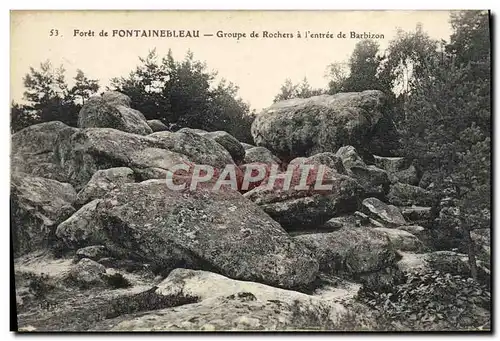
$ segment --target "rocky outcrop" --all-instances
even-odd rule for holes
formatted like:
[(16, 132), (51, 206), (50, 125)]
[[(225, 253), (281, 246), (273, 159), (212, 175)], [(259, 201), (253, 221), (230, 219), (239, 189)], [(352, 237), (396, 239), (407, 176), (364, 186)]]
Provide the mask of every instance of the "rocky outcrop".
[(258, 115), (252, 125), (252, 135), (256, 144), (267, 148), (282, 159), (289, 160), (299, 156), (308, 156), (322, 152), (334, 152), (344, 145), (351, 145), (357, 148), (369, 147), (378, 123), (385, 114), (384, 106), (385, 98), (382, 92), (373, 90), (354, 93), (339, 93), (332, 96), (328, 95), (316, 96), (304, 99), (298, 98), (278, 102), (266, 109)]
[(113, 97), (108, 101), (102, 97), (96, 96), (90, 98), (83, 106), (78, 115), (78, 127), (83, 128), (112, 128), (131, 133), (142, 135), (148, 135), (152, 132), (143, 115), (138, 111), (122, 104), (124, 98), (118, 97)]
[(81, 130), (61, 141), (56, 155), (61, 165), (65, 170), (69, 177), (69, 181), (79, 190), (89, 181), (96, 171), (116, 167), (150, 167), (150, 163), (144, 165), (134, 159), (143, 151), (148, 148), (154, 148), (165, 149), (165, 144), (155, 138), (133, 134), (109, 128), (90, 128)]
[[(404, 158), (381, 156), (394, 147), (389, 133), (392, 128), (385, 112), (383, 96), (378, 90), (278, 102), (257, 117), (252, 128), (257, 147), (241, 143), (227, 132), (184, 128), (174, 133), (158, 120), (147, 121), (142, 113), (133, 109), (129, 96), (109, 91), (86, 102), (79, 116), (79, 128), (69, 127), (60, 122), (49, 122), (25, 128), (12, 136), (11, 224), (14, 248), (18, 323), (22, 330), (54, 331), (205, 330), (374, 330), (379, 321), (362, 301), (368, 293), (385, 300), (382, 293), (420, 273), (471, 276), (468, 256), (451, 251), (430, 251), (435, 249), (463, 247), (455, 243), (462, 238), (456, 222), (460, 213), (450, 195), (437, 205), (432, 183), (426, 189), (416, 186), (421, 172)], [(478, 260), (479, 281), (487, 286), (490, 278), (491, 238), (489, 229), (470, 231)], [(164, 179), (173, 174), (174, 184), (193, 184), (192, 171), (198, 163), (215, 167), (213, 178), (196, 187), (172, 190)], [(227, 165), (233, 166), (238, 188), (212, 187)], [(264, 168), (262, 178), (243, 190), (243, 174), (254, 176)], [(172, 169), (182, 163), (184, 170)], [(290, 187), (284, 176), (289, 174)]]
[(59, 121), (52, 121), (33, 125), (19, 131), (12, 135), (11, 152), (11, 171), (14, 173), (20, 172), (35, 176), (47, 178), (63, 182), (67, 181), (66, 173), (57, 160), (54, 153), (57, 147), (60, 136), (70, 135), (79, 130), (77, 128), (70, 127)]
[(406, 219), (413, 222), (430, 221), (432, 218), (432, 208), (430, 207), (412, 206), (408, 207), (402, 207), (401, 212), (405, 218)]
[(79, 205), (83, 205), (95, 199), (104, 197), (108, 192), (125, 183), (130, 183), (135, 181), (134, 173), (131, 168), (123, 167), (117, 167), (104, 170), (99, 170), (95, 172), (90, 180), (80, 192), (78, 193), (76, 203)]
[[(184, 134), (180, 134), (165, 132), (155, 133), (148, 136), (142, 136), (108, 128), (90, 128), (78, 132), (70, 136), (67, 140), (62, 142), (65, 147), (60, 149), (57, 157), (69, 175), (70, 181), (77, 189), (81, 189), (91, 178), (96, 171), (117, 167), (130, 167), (141, 180), (158, 177), (165, 178), (166, 171), (176, 164), (188, 162), (192, 157), (192, 161), (219, 167), (233, 162), (229, 153), (216, 143), (197, 135), (192, 139)], [(187, 156), (175, 151), (186, 152)]]
[(281, 190), (279, 186), (272, 187), (266, 183), (244, 194), (244, 196), (256, 203), (275, 220), (279, 222), (285, 229), (306, 229), (322, 224), (332, 217), (348, 212), (354, 212), (364, 194), (363, 188), (353, 179), (349, 177), (330, 170), (326, 173), (323, 184), (325, 185), (332, 184), (332, 190), (314, 191), (315, 177), (310, 187), (310, 190), (295, 190), (294, 188), (299, 183), (292, 182), (289, 190)]
[(16, 256), (47, 247), (54, 241), (54, 233), (58, 224), (68, 218), (71, 214), (75, 212), (73, 205), (76, 199), (76, 193), (73, 187), (69, 184), (43, 178), (30, 176), (23, 173), (13, 173), (11, 180), (11, 196), (10, 200), (11, 210), (11, 226), (13, 239), (14, 253)]
[(163, 144), (164, 148), (177, 153), (185, 155), (193, 162), (199, 164), (211, 165), (212, 167), (223, 168), (229, 164), (235, 164), (230, 154), (225, 148), (215, 141), (185, 129), (184, 131), (175, 133), (167, 131), (150, 134), (149, 137), (153, 138)]
[(65, 249), (77, 249), (79, 248), (93, 245), (106, 243), (107, 237), (100, 223), (96, 210), (97, 206), (101, 201), (99, 198), (88, 203), (82, 207), (75, 213), (58, 225), (55, 232), (57, 237), (63, 244)]
[(343, 274), (348, 276), (355, 277), (362, 274), (376, 272), (382, 270), (395, 264), (397, 257), (394, 247), (385, 233), (372, 228), (364, 227), (357, 228), (343, 228), (330, 233), (308, 234), (293, 237), (298, 241), (302, 242), (306, 246), (313, 251), (320, 265), (320, 270), (326, 273), (339, 275)]
[(103, 227), (110, 238), (121, 247), (128, 249), (139, 257), (160, 266), (165, 266), (175, 260), (179, 261), (195, 259), (198, 265), (216, 271), (233, 278), (257, 281), (283, 287), (296, 287), (309, 284), (315, 279), (318, 264), (310, 257), (308, 250), (292, 240), (280, 226), (254, 204), (237, 192), (231, 190), (215, 192), (201, 189), (194, 192), (182, 192), (169, 190), (161, 180), (151, 180), (134, 184), (125, 184), (105, 198), (102, 204), (96, 206)]
[[(294, 291), (280, 289), (257, 283), (238, 281), (211, 272), (176, 269), (163, 281), (157, 286), (156, 293), (160, 296), (190, 298), (196, 300), (196, 303), (135, 316), (123, 320), (107, 321), (113, 330), (203, 330), (207, 331), (224, 330), (284, 330), (297, 328), (304, 329), (339, 330), (363, 329), (372, 325), (374, 321), (362, 313), (362, 306), (358, 304), (343, 305), (343, 301), (352, 299), (357, 290), (351, 292), (343, 288), (328, 287), (309, 295)], [(357, 309), (357, 325), (352, 324), (351, 318), (355, 305)], [(195, 311), (196, 318), (187, 318)]]
[(133, 315), (126, 319), (109, 320), (102, 324), (106, 331), (112, 324), (111, 331), (145, 331), (149, 332), (160, 331), (253, 331), (314, 330), (356, 330), (355, 325), (350, 321), (343, 322), (340, 318), (337, 324), (332, 323), (328, 310), (314, 307), (299, 301), (292, 304), (275, 300), (268, 301), (258, 300), (252, 293), (241, 292), (225, 297), (218, 297), (196, 303), (139, 314)]
[(416, 225), (406, 225), (398, 227), (399, 230), (402, 230), (410, 233), (416, 236), (421, 240), (423, 239), (423, 236), (427, 231), (424, 227)]
[(383, 170), (372, 165), (367, 165), (358, 154), (355, 148), (351, 146), (344, 146), (339, 149), (336, 154), (341, 160), (347, 172), (347, 174), (355, 179), (362, 185), (369, 196), (374, 196), (384, 198), (388, 191), (390, 182), (386, 171)]
[(213, 140), (218, 143), (222, 146), (229, 152), (235, 163), (240, 164), (242, 163), (245, 157), (245, 150), (241, 143), (234, 137), (230, 134), (224, 131), (202, 132), (198, 129), (183, 128), (178, 132), (184, 132), (188, 131), (196, 133), (201, 136)]
[(413, 185), (418, 185), (419, 183), (418, 171), (413, 164), (408, 165), (408, 163), (406, 159), (402, 157), (390, 157), (374, 156), (374, 161), (376, 166), (387, 171), (391, 183), (399, 182), (408, 184)]

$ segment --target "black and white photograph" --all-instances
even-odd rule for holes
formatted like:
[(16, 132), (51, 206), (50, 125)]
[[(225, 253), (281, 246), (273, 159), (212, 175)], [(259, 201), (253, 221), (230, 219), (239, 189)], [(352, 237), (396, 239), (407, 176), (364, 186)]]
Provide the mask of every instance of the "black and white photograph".
[(469, 10), (316, 10), (312, 11), (218, 10), (10, 10), (10, 197), (11, 331), (19, 333), (102, 332), (325, 332), (375, 333), (463, 332), (492, 333), (492, 57), (492, 14), (488, 9)]

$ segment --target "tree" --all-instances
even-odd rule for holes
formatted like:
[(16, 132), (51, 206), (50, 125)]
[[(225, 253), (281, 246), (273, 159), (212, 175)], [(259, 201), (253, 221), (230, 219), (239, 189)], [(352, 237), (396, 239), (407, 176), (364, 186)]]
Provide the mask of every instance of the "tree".
[(385, 90), (378, 78), (378, 72), (382, 59), (378, 54), (379, 44), (372, 40), (363, 40), (357, 43), (348, 62), (350, 73), (343, 83), (343, 91), (348, 92), (355, 92), (367, 90)]
[(344, 91), (346, 79), (348, 78), (348, 70), (343, 63), (334, 62), (327, 66), (327, 71), (326, 78), (329, 79), (327, 93), (332, 95)]
[[(165, 67), (165, 63), (161, 63), (155, 49), (149, 51), (147, 57), (139, 57), (140, 64), (126, 77), (113, 78), (111, 81), (111, 88), (120, 92), (127, 94), (131, 99), (132, 105), (143, 113), (147, 119), (158, 119), (167, 124), (173, 122), (173, 118), (169, 117), (170, 109), (170, 105), (168, 99), (164, 93), (168, 77)], [(169, 55), (171, 59), (170, 51)]]
[(423, 76), (428, 63), (439, 57), (438, 47), (440, 43), (436, 40), (431, 39), (428, 34), (424, 32), (422, 24), (417, 24), (415, 31), (405, 32), (399, 28), (396, 37), (390, 41), (385, 57), (380, 77), (381, 81), (389, 86), (398, 94), (407, 94), (413, 86), (415, 86)]
[[(470, 62), (475, 64), (484, 66), (483, 70), (489, 68), (490, 54), (491, 49), (490, 44), (489, 15), (487, 11), (479, 11), (472, 10), (468, 11), (460, 11), (451, 13), (450, 18), (450, 22), (453, 32), (450, 38), (450, 43), (447, 47), (447, 51), (456, 57), (459, 64), (466, 64)], [(486, 77), (486, 74), (482, 74), (481, 77)]]
[(31, 125), (39, 123), (39, 118), (34, 111), (28, 109), (24, 106), (14, 102), (11, 102), (11, 132), (14, 133)]
[(69, 96), (73, 97), (75, 101), (79, 101), (82, 105), (89, 98), (98, 91), (99, 87), (97, 80), (90, 79), (86, 76), (82, 70), (78, 69), (77, 74), (74, 78), (75, 84), (69, 92)]
[[(409, 91), (405, 104), (407, 112), (403, 122), (403, 134), (405, 154), (419, 161), (420, 167), (431, 174), (436, 192), (449, 197), (449, 207), (441, 211), (439, 221), (441, 225), (458, 226), (462, 233), (462, 242), (468, 253), (472, 277), (477, 277), (475, 248), (471, 236), (471, 231), (480, 228), (488, 228), (490, 224), (490, 178), (491, 174), (490, 95), (489, 72), (484, 73), (485, 78), (470, 76), (476, 71), (470, 62), (463, 63), (460, 56), (449, 53), (443, 57), (438, 54), (432, 54), (420, 60), (414, 70), (418, 71)], [(447, 46), (445, 51), (455, 51)]]
[(238, 88), (224, 79), (217, 83), (215, 81), (217, 73), (213, 71), (208, 71), (205, 63), (194, 59), (193, 53), (188, 51), (183, 60), (179, 61), (174, 60), (171, 50), (161, 60), (154, 49), (144, 58), (139, 57), (140, 63), (127, 77), (113, 78), (111, 88), (124, 93), (130, 97), (135, 108), (142, 112), (147, 119), (159, 119), (165, 124), (178, 128), (187, 127), (203, 129), (208, 131), (225, 130), (237, 137), (252, 143), (250, 132), (250, 125), (253, 120), (249, 106), (237, 96)]
[(24, 99), (27, 103), (24, 105), (19, 105), (11, 107), (12, 115), (12, 129), (17, 129), (29, 122), (36, 123), (58, 120), (71, 126), (77, 126), (77, 121), (78, 113), (84, 100), (96, 92), (99, 88), (97, 80), (88, 79), (82, 71), (78, 70), (75, 80), (75, 85), (70, 89), (65, 80), (65, 70), (62, 65), (57, 68), (53, 68), (49, 60), (41, 63), (39, 70), (30, 66), (30, 71), (23, 79), (24, 85), (26, 89), (24, 93)]
[(315, 89), (311, 87), (306, 77), (305, 76), (301, 83), (293, 84), (290, 79), (286, 79), (283, 85), (281, 86), (280, 91), (274, 98), (274, 102), (276, 102), (293, 98), (307, 98), (319, 95), (325, 92), (321, 89)]

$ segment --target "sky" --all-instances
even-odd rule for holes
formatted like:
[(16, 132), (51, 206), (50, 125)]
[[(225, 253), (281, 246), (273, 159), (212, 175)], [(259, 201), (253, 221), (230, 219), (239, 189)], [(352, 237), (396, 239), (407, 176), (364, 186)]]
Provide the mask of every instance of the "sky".
[[(327, 81), (325, 74), (327, 65), (333, 62), (343, 62), (347, 60), (359, 39), (350, 38), (350, 32), (384, 35), (384, 39), (376, 39), (383, 51), (400, 28), (406, 31), (415, 29), (417, 23), (421, 23), (425, 31), (434, 39), (448, 39), (451, 33), (448, 11), (223, 11), (217, 12), (202, 11), (14, 11), (11, 15), (11, 100), (21, 101), (24, 89), (22, 79), (31, 66), (37, 68), (42, 61), (49, 60), (57, 66), (62, 64), (66, 70), (66, 79), (74, 77), (78, 68), (91, 78), (98, 79), (103, 90), (111, 78), (126, 75), (139, 64), (138, 56), (144, 56), (154, 47), (159, 55), (165, 55), (171, 48), (175, 59), (182, 59), (188, 50), (193, 51), (195, 59), (205, 61), (209, 69), (218, 71), (219, 78), (224, 78), (239, 86), (239, 95), (258, 111), (272, 104), (273, 99), (287, 77), (296, 83), (306, 77), (313, 87), (326, 87)], [(200, 38), (136, 37), (112, 37), (113, 30), (176, 30), (199, 31)], [(263, 32), (293, 34), (294, 38), (262, 38)], [(335, 38), (304, 38), (306, 31), (313, 33), (331, 33)], [(240, 39), (216, 37), (218, 31), (230, 34), (245, 33), (246, 37)], [(94, 31), (94, 36), (75, 36), (75, 30), (82, 32)], [(250, 38), (251, 31), (259, 32), (259, 37)], [(108, 37), (98, 36), (102, 30), (109, 33)], [(346, 38), (336, 37), (341, 32), (346, 34)], [(297, 32), (301, 32), (302, 38), (297, 38)]]

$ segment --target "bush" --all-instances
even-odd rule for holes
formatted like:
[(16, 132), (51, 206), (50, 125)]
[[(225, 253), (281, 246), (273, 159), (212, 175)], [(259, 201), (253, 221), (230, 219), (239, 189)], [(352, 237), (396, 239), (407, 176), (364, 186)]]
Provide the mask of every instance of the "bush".
[(453, 276), (448, 273), (444, 273), (428, 271), (422, 271), (408, 275), (404, 283), (395, 286), (386, 292), (372, 292), (365, 290), (360, 291), (358, 299), (378, 312), (377, 320), (389, 330), (479, 330), (490, 329), (491, 296), (489, 291), (483, 286), (471, 278), (465, 278), (457, 275)]
[(115, 289), (123, 288), (127, 288), (131, 286), (131, 284), (122, 274), (118, 273), (115, 273), (110, 275), (106, 275), (105, 278), (106, 281), (109, 286)]
[(47, 293), (49, 293), (55, 287), (49, 281), (49, 276), (43, 273), (39, 275), (30, 273), (28, 275), (28, 288), (30, 293), (37, 299), (42, 299), (46, 297)]

